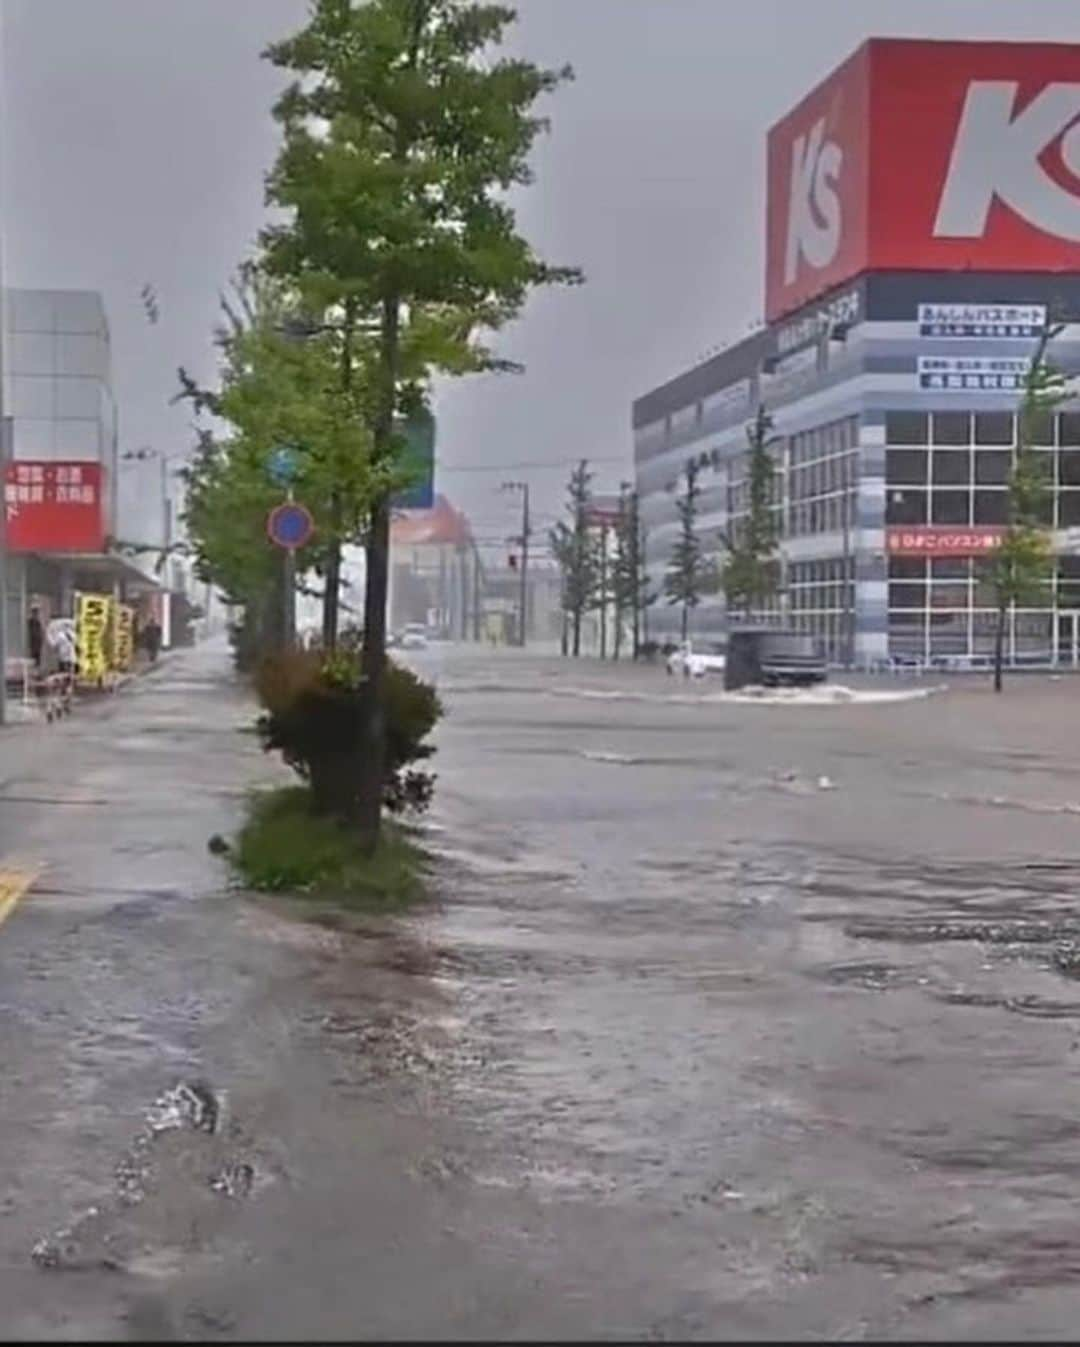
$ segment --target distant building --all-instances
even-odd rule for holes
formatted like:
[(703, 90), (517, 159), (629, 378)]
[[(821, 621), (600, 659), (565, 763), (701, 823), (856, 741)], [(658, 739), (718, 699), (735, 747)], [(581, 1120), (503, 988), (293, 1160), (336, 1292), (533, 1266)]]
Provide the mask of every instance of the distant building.
[[(775, 513), (781, 539), (779, 612), (787, 622), (820, 638), (835, 659), (987, 660), (994, 648), (996, 617), (981, 561), (997, 546), (1008, 520), (1008, 485), (1018, 433), (1017, 412), (1033, 348), (1049, 321), (1065, 323), (1051, 356), (1066, 374), (1080, 369), (1080, 198), (1075, 189), (1075, 93), (1080, 44), (873, 40), (864, 45), (769, 131), (765, 327), (638, 398), (633, 407), (635, 471), (652, 585), (659, 593), (679, 527), (676, 505), (689, 459), (701, 466), (699, 537), (717, 561), (749, 513), (746, 426), (762, 404), (774, 421)], [(1080, 666), (1080, 403), (1074, 399), (1037, 425), (1035, 447), (1045, 466), (1056, 567), (1040, 595), (1008, 614), (1007, 659)], [(710, 595), (692, 615), (695, 635), (720, 634), (728, 623), (722, 595)], [(654, 635), (673, 640), (679, 629), (679, 611), (661, 598), (648, 619)]]
[(394, 631), (410, 623), (420, 623), (444, 639), (471, 640), (479, 637), (482, 570), (468, 517), (453, 508), (444, 496), (436, 495), (432, 508), (396, 511), (391, 526), (391, 569), (389, 603), (389, 626)]
[(11, 289), (3, 292), (3, 372), (4, 450), (7, 461), (5, 489), (8, 561), (7, 590), (8, 650), (16, 655), (22, 652), (29, 606), (37, 602), (44, 616), (72, 613), (72, 594), (79, 589), (113, 593), (132, 601), (161, 593), (161, 585), (135, 562), (115, 553), (110, 546), (118, 531), (118, 416), (112, 386), (110, 333), (101, 295), (92, 292)]

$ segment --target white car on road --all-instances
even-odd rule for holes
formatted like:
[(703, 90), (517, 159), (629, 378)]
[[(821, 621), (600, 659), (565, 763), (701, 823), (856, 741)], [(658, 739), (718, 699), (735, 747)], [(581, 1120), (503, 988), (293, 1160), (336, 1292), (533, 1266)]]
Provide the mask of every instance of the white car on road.
[(679, 674), (700, 678), (715, 673), (722, 673), (725, 667), (725, 656), (723, 647), (715, 643), (706, 643), (695, 645), (691, 642), (684, 642), (667, 658), (667, 671), (669, 675)]
[(404, 628), (401, 638), (401, 648), (406, 649), (425, 649), (428, 644), (427, 636), (425, 627), (420, 624), (407, 624)]

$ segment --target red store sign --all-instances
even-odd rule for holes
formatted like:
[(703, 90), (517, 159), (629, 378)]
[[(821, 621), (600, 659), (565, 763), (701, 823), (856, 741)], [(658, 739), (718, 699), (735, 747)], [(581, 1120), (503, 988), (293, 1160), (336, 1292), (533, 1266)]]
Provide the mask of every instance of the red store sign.
[(980, 526), (964, 528), (955, 528), (944, 526), (892, 527), (886, 530), (886, 545), (888, 554), (894, 556), (909, 556), (968, 557), (986, 554), (998, 546), (1005, 531), (1002, 526)]
[(1013, 271), (1072, 274), (1080, 268), (1080, 45), (1065, 43), (871, 39), (770, 130), (768, 143), (767, 316), (771, 321), (864, 271)]
[(14, 552), (51, 552), (102, 553), (105, 543), (102, 513), (102, 466), (96, 462), (49, 462), (18, 460), (7, 464), (5, 493), (8, 548)]

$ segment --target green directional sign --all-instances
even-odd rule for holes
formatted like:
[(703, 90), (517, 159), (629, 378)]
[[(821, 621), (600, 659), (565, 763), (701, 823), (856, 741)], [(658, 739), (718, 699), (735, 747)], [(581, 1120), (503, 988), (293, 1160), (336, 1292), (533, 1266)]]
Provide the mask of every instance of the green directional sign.
[(414, 413), (407, 419), (398, 423), (398, 432), (404, 435), (406, 443), (403, 453), (403, 473), (409, 483), (394, 500), (395, 509), (430, 509), (434, 501), (434, 480), (436, 425), (435, 417), (426, 409)]

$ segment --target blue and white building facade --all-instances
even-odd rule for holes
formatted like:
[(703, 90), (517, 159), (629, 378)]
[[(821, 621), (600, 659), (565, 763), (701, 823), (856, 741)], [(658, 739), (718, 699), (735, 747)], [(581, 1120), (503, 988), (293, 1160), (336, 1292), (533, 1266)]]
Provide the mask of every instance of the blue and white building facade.
[[(663, 578), (679, 527), (676, 509), (689, 459), (701, 465), (698, 535), (719, 564), (724, 554), (721, 538), (746, 510), (747, 428), (760, 404), (773, 418), (780, 581), (776, 609), (785, 622), (821, 637), (833, 659), (872, 663), (890, 658), (930, 661), (988, 656), (993, 649), (995, 614), (983, 563), (1003, 531), (1023, 379), (1036, 343), (1049, 321), (1064, 325), (1049, 347), (1050, 360), (1067, 375), (1080, 370), (1080, 275), (906, 271), (864, 274), (637, 399), (632, 410), (635, 470), (652, 588), (662, 593), (649, 615), (650, 634), (660, 640), (677, 640), (681, 612), (663, 599)], [(1020, 662), (1080, 665), (1080, 400), (1072, 399), (1039, 425), (1034, 441), (1049, 485), (1046, 521), (1056, 551), (1054, 572), (1033, 604), (1009, 613), (1007, 658)], [(691, 634), (709, 640), (727, 629), (725, 598), (719, 593), (705, 597), (691, 618)]]

